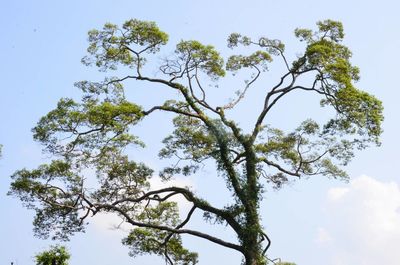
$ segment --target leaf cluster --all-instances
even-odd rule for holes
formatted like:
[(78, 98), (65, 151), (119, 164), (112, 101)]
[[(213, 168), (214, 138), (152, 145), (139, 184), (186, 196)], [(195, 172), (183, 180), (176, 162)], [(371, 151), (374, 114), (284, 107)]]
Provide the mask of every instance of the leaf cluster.
[(51, 246), (49, 250), (41, 252), (35, 256), (36, 265), (68, 265), (68, 260), (70, 259), (70, 255), (64, 246)]
[(87, 100), (82, 103), (76, 103), (74, 100), (65, 98), (60, 100), (57, 105), (57, 108), (51, 111), (38, 122), (37, 126), (33, 129), (34, 139), (41, 142), (49, 152), (69, 158), (74, 157), (79, 157), (85, 161), (104, 153), (109, 150), (122, 148), (130, 144), (142, 144), (137, 138), (129, 133), (130, 126), (135, 125), (143, 116), (141, 108), (137, 105), (125, 100), (114, 103), (106, 101), (99, 102), (98, 100)]
[(214, 79), (225, 76), (224, 61), (220, 55), (213, 46), (209, 45), (204, 45), (197, 41), (182, 41), (176, 45), (176, 53), (180, 61), (185, 64), (184, 71), (188, 72), (200, 70), (205, 72), (209, 76)]
[(68, 235), (76, 232), (83, 231), (84, 227), (80, 226), (81, 222), (79, 218), (79, 208), (76, 207), (80, 199), (79, 195), (82, 191), (81, 185), (83, 179), (73, 171), (70, 164), (60, 160), (54, 160), (49, 165), (45, 164), (34, 170), (23, 169), (16, 172), (11, 176), (13, 180), (8, 195), (12, 195), (18, 197), (24, 203), (26, 207), (36, 210), (36, 216), (34, 220), (34, 231), (36, 236), (43, 238), (47, 238), (50, 234), (54, 234), (53, 238), (67, 239)]
[(292, 71), (296, 73), (312, 71), (316, 71), (315, 83), (320, 82), (320, 88), (315, 90), (326, 97), (321, 100), (321, 105), (325, 106), (329, 105), (334, 107), (337, 113), (337, 117), (326, 124), (325, 129), (333, 134), (342, 134), (357, 135), (361, 136), (359, 148), (363, 148), (369, 142), (379, 144), (379, 136), (382, 132), (381, 128), (381, 124), (383, 120), (383, 109), (381, 101), (369, 94), (354, 87), (353, 83), (359, 80), (359, 69), (351, 64), (350, 59), (352, 54), (350, 50), (341, 43), (344, 36), (342, 23), (330, 20), (326, 20), (317, 23), (318, 27), (318, 31), (313, 32), (307, 29), (296, 29), (295, 34), (300, 40), (305, 41), (307, 45), (305, 54), (293, 63)]
[(110, 23), (105, 24), (102, 30), (93, 30), (89, 31), (88, 36), (89, 46), (87, 50), (89, 55), (83, 58), (82, 62), (87, 65), (95, 64), (95, 65), (103, 70), (116, 70), (118, 65), (124, 65), (132, 68), (144, 66), (145, 61), (144, 57), (139, 56), (143, 53), (155, 53), (159, 50), (161, 46), (166, 44), (168, 40), (168, 35), (164, 32), (160, 30), (154, 22), (140, 21), (141, 20), (132, 19), (124, 23), (121, 28), (114, 24)]

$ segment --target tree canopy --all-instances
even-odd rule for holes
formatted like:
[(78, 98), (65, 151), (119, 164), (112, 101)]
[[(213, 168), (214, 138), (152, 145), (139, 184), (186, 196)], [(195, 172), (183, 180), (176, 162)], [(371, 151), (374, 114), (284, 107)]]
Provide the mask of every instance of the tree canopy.
[[(247, 50), (247, 54), (234, 54), (225, 59), (213, 46), (193, 40), (183, 40), (176, 44), (175, 53), (159, 62), (157, 75), (149, 75), (148, 67), (157, 63), (146, 64), (153, 54), (159, 54), (168, 41), (168, 35), (153, 22), (132, 19), (119, 26), (107, 22), (102, 29), (89, 31), (87, 55), (81, 60), (85, 65), (98, 67), (104, 73), (129, 73), (121, 76), (107, 74), (103, 81), (80, 81), (75, 84), (83, 93), (81, 101), (63, 97), (54, 109), (40, 119), (33, 131), (34, 139), (41, 143), (54, 160), (33, 170), (23, 169), (14, 173), (9, 194), (17, 196), (28, 208), (35, 210), (34, 229), (37, 236), (64, 239), (77, 232), (84, 231), (88, 218), (101, 212), (115, 212), (126, 222), (132, 225), (132, 230), (122, 242), (130, 248), (131, 255), (152, 254), (163, 256), (168, 264), (197, 264), (198, 254), (184, 247), (181, 235), (190, 235), (239, 252), (243, 255), (243, 265), (263, 265), (268, 263), (268, 251), (271, 241), (261, 223), (259, 209), (263, 193), (267, 187), (280, 188), (290, 180), (319, 175), (346, 180), (348, 176), (343, 168), (354, 155), (354, 150), (363, 149), (372, 144), (379, 145), (383, 110), (381, 102), (373, 96), (355, 87), (355, 83), (359, 78), (359, 69), (351, 64), (351, 52), (342, 42), (344, 36), (342, 24), (336, 21), (326, 20), (318, 22), (315, 31), (308, 29), (295, 29), (295, 35), (306, 47), (293, 61), (288, 61), (283, 41), (265, 37), (255, 38), (233, 32), (228, 38), (228, 47), (234, 50)], [(294, 131), (288, 132), (265, 122), (271, 111), (285, 96), (295, 91), (303, 92), (304, 97), (311, 93), (320, 97), (322, 107), (330, 108), (333, 115), (325, 124), (307, 118)], [(144, 163), (132, 160), (126, 147), (146, 148), (139, 136), (135, 135), (135, 125), (152, 117), (155, 112), (172, 113), (173, 132), (165, 136), (158, 158), (172, 161), (170, 166), (156, 171)], [(148, 181), (158, 176), (167, 184), (176, 176), (195, 176), (204, 161), (213, 161), (216, 166), (216, 177), (223, 178), (232, 198), (231, 203), (221, 208), (215, 206), (191, 188), (171, 186), (155, 190)], [(262, 107), (254, 118), (250, 131), (243, 130), (229, 114), (245, 97), (248, 90), (257, 85), (265, 87), (260, 78), (268, 72), (269, 67), (275, 60), (283, 64), (284, 70), (277, 83), (260, 96)], [(149, 95), (153, 85), (163, 86), (175, 92), (176, 97), (147, 109), (126, 97), (127, 81), (147, 83)], [(211, 83), (215, 83), (241, 71), (251, 76), (244, 86), (228, 104), (211, 105), (208, 95)], [(202, 212), (205, 220), (230, 227), (237, 238), (236, 242), (229, 242), (203, 231), (187, 228), (195, 211)], [(185, 217), (180, 217), (178, 206), (172, 199), (182, 195), (192, 206)], [(87, 182), (95, 177), (98, 186), (89, 187)]]
[(70, 255), (64, 246), (51, 246), (49, 250), (41, 252), (35, 256), (36, 264), (37, 265), (68, 265), (68, 260), (70, 259)]

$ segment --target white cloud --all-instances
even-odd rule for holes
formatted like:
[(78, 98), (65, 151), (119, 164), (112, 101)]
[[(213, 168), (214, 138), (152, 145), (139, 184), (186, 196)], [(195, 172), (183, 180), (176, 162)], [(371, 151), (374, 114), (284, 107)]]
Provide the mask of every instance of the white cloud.
[(335, 201), (339, 200), (349, 192), (349, 188), (337, 187), (339, 188), (333, 188), (328, 191), (328, 199), (331, 201)]
[(327, 249), (331, 257), (331, 264), (338, 265), (375, 265), (379, 264), (392, 265), (398, 265), (400, 258), (400, 251), (397, 250), (400, 245), (400, 188), (398, 184), (394, 182), (382, 182), (367, 176), (362, 176), (351, 181), (349, 187), (345, 188), (334, 188), (329, 190), (327, 196), (326, 214), (328, 219), (326, 226), (317, 230), (317, 238), (321, 239), (319, 243), (327, 238), (332, 242)]

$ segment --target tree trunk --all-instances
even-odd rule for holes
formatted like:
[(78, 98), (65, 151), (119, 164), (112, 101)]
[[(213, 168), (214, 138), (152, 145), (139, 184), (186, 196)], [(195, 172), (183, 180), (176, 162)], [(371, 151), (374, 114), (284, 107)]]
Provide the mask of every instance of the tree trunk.
[(262, 246), (260, 238), (260, 233), (262, 230), (259, 222), (259, 218), (257, 208), (257, 201), (249, 202), (250, 210), (246, 215), (246, 227), (244, 236), (243, 240), (243, 244), (245, 259), (245, 265), (267, 265), (266, 260), (262, 253)]
[(261, 250), (260, 252), (259, 248), (257, 248), (252, 251), (250, 250), (245, 256), (245, 265), (267, 265), (266, 260), (262, 255)]
[(255, 153), (251, 144), (249, 144), (245, 147), (246, 151), (246, 170), (247, 176), (246, 199), (245, 205), (246, 217), (246, 226), (243, 241), (244, 252), (245, 258), (245, 265), (266, 265), (266, 260), (262, 253), (262, 248), (260, 240), (260, 235), (262, 230), (260, 223), (258, 210), (259, 196), (260, 189), (257, 176), (256, 165), (256, 157)]

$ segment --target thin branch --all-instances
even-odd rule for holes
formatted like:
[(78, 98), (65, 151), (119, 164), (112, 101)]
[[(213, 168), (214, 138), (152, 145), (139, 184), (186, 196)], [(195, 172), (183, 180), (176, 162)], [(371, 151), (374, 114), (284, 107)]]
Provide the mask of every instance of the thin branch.
[[(265, 99), (264, 100), (264, 104), (263, 109), (258, 117), (252, 133), (251, 140), (253, 142), (254, 142), (261, 128), (261, 124), (262, 124), (264, 118), (268, 111), (268, 106), (270, 98), (275, 94), (275, 90), (279, 88), (283, 83), (286, 78), (290, 75), (292, 76), (292, 80), (291, 84), (293, 84), (295, 80), (294, 76), (289, 70), (289, 72), (282, 76), (279, 83), (275, 85), (267, 95)], [(289, 87), (288, 85), (287, 88)]]
[[(217, 110), (211, 107), (205, 100), (205, 92), (200, 83), (197, 76), (198, 72), (198, 71), (197, 67), (194, 67), (195, 74), (192, 76), (190, 76), (190, 72), (193, 70), (188, 70), (188, 68), (186, 68), (186, 70), (189, 88), (191, 95), (195, 102), (199, 104), (205, 108), (213, 112), (218, 114)], [(192, 78), (194, 77), (198, 86), (202, 92), (202, 98), (201, 100), (195, 95), (192, 83)]]
[(202, 86), (199, 79), (198, 78), (198, 68), (195, 69), (195, 74), (194, 76), (197, 84), (202, 93), (202, 97), (201, 102), (205, 102), (205, 98), (206, 96), (205, 91)]
[(257, 74), (256, 75), (246, 86), (242, 93), (240, 93), (240, 94), (236, 100), (222, 107), (224, 109), (231, 109), (235, 107), (244, 97), (246, 93), (249, 88), (259, 77), (261, 73), (261, 72), (257, 66), (255, 65), (253, 65), (251, 66), (257, 70)]
[(266, 239), (267, 240), (267, 244), (262, 253), (262, 254), (264, 257), (267, 251), (271, 245), (271, 241), (267, 234), (264, 232), (262, 232), (263, 239)]
[[(160, 245), (162, 246), (166, 247), (165, 248), (164, 254), (166, 258), (170, 263), (170, 264), (174, 264), (168, 255), (168, 251), (167, 245), (169, 241), (174, 234), (175, 233), (170, 233), (164, 240), (164, 242)], [(176, 225), (175, 229), (179, 229), (183, 227), (188, 223), (191, 218), (191, 217), (194, 212), (196, 208), (194, 205), (188, 213), (187, 216), (183, 222), (177, 226)]]

